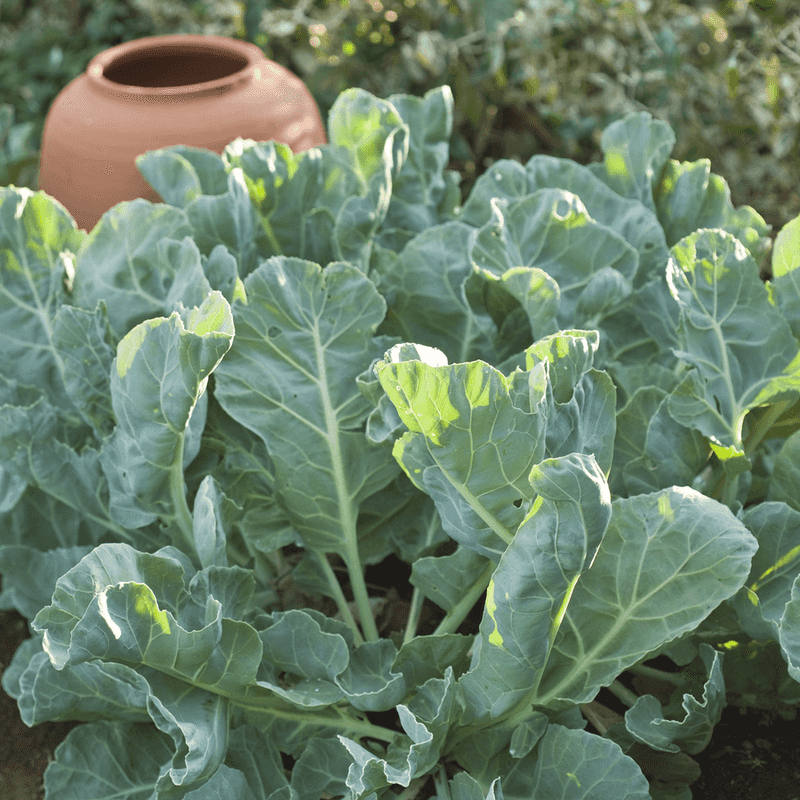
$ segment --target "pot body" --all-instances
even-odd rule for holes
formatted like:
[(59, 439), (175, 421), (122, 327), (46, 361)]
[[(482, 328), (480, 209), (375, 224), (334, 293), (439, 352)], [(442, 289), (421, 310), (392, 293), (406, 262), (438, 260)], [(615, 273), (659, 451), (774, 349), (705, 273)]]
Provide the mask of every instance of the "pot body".
[(39, 187), (62, 203), (71, 212), (79, 227), (90, 230), (104, 212), (121, 201), (142, 197), (154, 201), (160, 200), (135, 167), (138, 154), (179, 144), (221, 152), (227, 144), (238, 137), (286, 143), (295, 153), (326, 143), (323, 123), (314, 99), (300, 79), (281, 66), (267, 59), (257, 46), (230, 38), (187, 34), (144, 38), (118, 45), (93, 57), (85, 72), (66, 86), (56, 98), (48, 113), (43, 131)]

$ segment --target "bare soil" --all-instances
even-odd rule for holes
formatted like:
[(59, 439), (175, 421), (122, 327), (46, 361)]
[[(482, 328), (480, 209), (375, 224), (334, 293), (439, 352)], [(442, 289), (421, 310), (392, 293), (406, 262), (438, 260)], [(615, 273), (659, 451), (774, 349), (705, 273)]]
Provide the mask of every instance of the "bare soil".
[[(19, 715), (16, 701), (0, 690), (0, 784), (0, 800), (40, 800), (44, 797), (43, 774), (57, 746), (77, 723), (62, 722), (42, 724), (30, 729), (23, 723)], [(10, 662), (18, 646), (29, 634), (27, 621), (15, 611), (1, 611), (0, 616), (0, 675)]]
[(693, 800), (729, 800), (734, 797), (750, 800), (800, 800), (800, 719), (788, 720), (773, 711), (729, 707), (724, 710), (722, 719), (715, 728), (712, 740), (708, 747), (694, 758), (701, 767), (701, 777), (692, 786)]

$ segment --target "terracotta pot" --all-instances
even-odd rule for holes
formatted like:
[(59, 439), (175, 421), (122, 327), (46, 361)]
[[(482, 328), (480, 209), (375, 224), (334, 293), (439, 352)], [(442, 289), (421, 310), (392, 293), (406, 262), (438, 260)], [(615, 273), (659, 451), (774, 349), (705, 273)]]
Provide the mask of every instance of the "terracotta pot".
[(40, 171), (40, 188), (64, 204), (80, 227), (90, 230), (104, 212), (120, 201), (141, 197), (155, 201), (159, 199), (136, 168), (135, 157), (145, 152), (178, 144), (204, 148), (220, 153), (236, 137), (284, 142), (296, 152), (326, 143), (324, 127), (315, 101), (300, 79), (281, 66), (267, 59), (256, 45), (229, 38), (186, 34), (143, 38), (113, 47), (92, 58), (85, 72), (61, 90), (48, 113), (43, 132)]

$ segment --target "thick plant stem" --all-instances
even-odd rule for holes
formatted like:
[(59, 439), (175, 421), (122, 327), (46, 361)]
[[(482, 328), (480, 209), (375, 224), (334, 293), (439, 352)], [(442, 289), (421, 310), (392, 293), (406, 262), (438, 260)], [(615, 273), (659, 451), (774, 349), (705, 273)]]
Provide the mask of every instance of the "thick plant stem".
[(434, 632), (434, 635), (441, 635), (455, 632), (466, 617), (468, 613), (486, 590), (496, 567), (493, 562), (489, 562), (483, 573), (456, 605), (449, 611)]
[(345, 735), (354, 738), (370, 738), (389, 743), (395, 740), (399, 734), (395, 731), (373, 724), (365, 720), (356, 719), (341, 714), (335, 715), (325, 711), (314, 712), (308, 709), (290, 709), (282, 708), (272, 704), (263, 704), (231, 697), (231, 704), (255, 713), (262, 713), (271, 717), (302, 725), (311, 725), (315, 724), (339, 730)]
[(261, 216), (260, 218), (263, 230), (270, 244), (273, 248), (275, 252), (274, 255), (282, 255), (282, 249), (271, 225), (266, 217)]
[(608, 687), (609, 691), (613, 694), (627, 706), (632, 707), (640, 697), (626, 687), (619, 681), (615, 679)]
[(794, 401), (790, 400), (780, 401), (769, 407), (765, 414), (759, 419), (758, 424), (753, 426), (750, 430), (744, 442), (744, 449), (747, 455), (751, 455), (761, 442), (766, 437), (770, 430), (780, 417), (794, 405)]
[(451, 800), (450, 795), (448, 778), (443, 764), (439, 763), (437, 772), (433, 774), (433, 780), (437, 793), (437, 797), (441, 800)]
[(364, 639), (356, 621), (351, 612), (349, 605), (328, 559), (324, 554), (317, 552), (313, 552), (325, 576), (333, 595), (338, 608), (344, 620), (353, 632), (356, 644), (362, 644)]
[(629, 667), (628, 671), (636, 675), (649, 678), (660, 681), (669, 683), (679, 687), (685, 683), (681, 673), (673, 673), (640, 664)]
[(349, 546), (344, 558), (350, 580), (351, 587), (360, 619), (361, 629), (367, 641), (378, 641), (380, 637), (374, 619), (360, 559), (357, 549), (355, 534), (348, 538), (348, 546), (352, 541), (352, 546)]
[(413, 591), (412, 599), (409, 611), (408, 621), (405, 629), (403, 641), (405, 643), (409, 642), (415, 637), (424, 600), (424, 595), (416, 586)]
[[(753, 424), (744, 440), (741, 440), (741, 429), (738, 433), (738, 445), (748, 458), (752, 458), (758, 447), (764, 439), (768, 437), (771, 430), (781, 416), (794, 405), (794, 400), (784, 400), (772, 404)], [(738, 485), (738, 475), (732, 477), (725, 474), (724, 469), (710, 494), (714, 499), (719, 499), (725, 504), (732, 508), (737, 499)], [(742, 417), (742, 426), (745, 421)]]
[(374, 619), (364, 576), (358, 545), (358, 504), (354, 499), (346, 477), (348, 468), (342, 446), (341, 438), (343, 434), (328, 380), (327, 366), (324, 359), (325, 348), (319, 337), (319, 331), (314, 331), (317, 359), (317, 370), (320, 377), (320, 389), (325, 417), (325, 427), (333, 472), (335, 491), (339, 507), (339, 524), (344, 547), (340, 554), (346, 565), (362, 631), (367, 641), (378, 641), (380, 637)]
[(408, 787), (406, 788), (397, 796), (398, 800), (416, 800), (422, 790), (429, 779), (429, 775), (423, 775), (411, 781)]
[(601, 736), (605, 736), (610, 727), (604, 715), (598, 712), (593, 703), (581, 704), (580, 708), (583, 715), (594, 727)]
[(738, 496), (739, 484), (739, 476), (737, 475), (733, 477), (728, 477), (725, 481), (724, 488), (722, 494), (721, 502), (733, 510)]
[(187, 544), (189, 553), (194, 553), (197, 558), (194, 536), (193, 518), (187, 503), (185, 490), (183, 466), (184, 442), (184, 437), (180, 436), (175, 459), (170, 470), (170, 492), (175, 510), (177, 523)]

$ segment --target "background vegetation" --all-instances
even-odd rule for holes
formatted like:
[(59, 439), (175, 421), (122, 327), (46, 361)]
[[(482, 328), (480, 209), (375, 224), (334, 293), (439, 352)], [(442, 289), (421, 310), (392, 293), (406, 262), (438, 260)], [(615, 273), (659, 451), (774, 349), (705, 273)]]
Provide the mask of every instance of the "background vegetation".
[(728, 179), (735, 204), (752, 204), (776, 229), (800, 212), (800, 21), (793, 0), (728, 0), (712, 3), (665, 0), (244, 0), (0, 0), (0, 183), (36, 187), (37, 155), (45, 113), (59, 90), (80, 73), (94, 54), (124, 40), (167, 33), (214, 33), (250, 40), (304, 79), (325, 113), (341, 90), (358, 85), (381, 97), (398, 91), (420, 94), (442, 83), (452, 85), (457, 109), (451, 166), (461, 172), (465, 188), (497, 158), (525, 160), (538, 151), (586, 162), (597, 157), (600, 131), (609, 122), (633, 110), (645, 110), (670, 123), (679, 138), (673, 156), (683, 160), (710, 158), (713, 170)]

